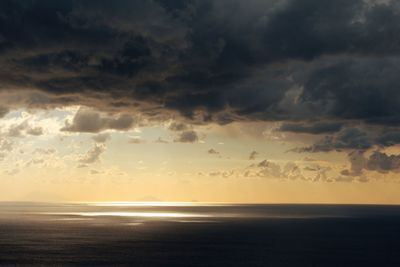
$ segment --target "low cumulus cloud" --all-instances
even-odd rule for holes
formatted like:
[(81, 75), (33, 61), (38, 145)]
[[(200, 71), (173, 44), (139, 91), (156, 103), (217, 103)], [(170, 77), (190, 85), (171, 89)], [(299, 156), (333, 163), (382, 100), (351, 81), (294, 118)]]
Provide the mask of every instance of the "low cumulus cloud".
[(88, 150), (86, 154), (82, 155), (80, 159), (79, 160), (80, 163), (85, 164), (91, 164), (99, 161), (101, 154), (103, 154), (104, 153), (106, 148), (104, 145), (100, 144), (94, 144), (92, 148)]
[(133, 136), (135, 137), (129, 137), (128, 143), (131, 144), (142, 144), (146, 143), (146, 141), (137, 136)]
[(216, 150), (212, 148), (207, 151), (208, 154), (212, 154), (217, 155), (221, 153)]
[(16, 168), (12, 168), (14, 169), (7, 170), (6, 169), (3, 173), (10, 176), (14, 176), (18, 174), (19, 172), (20, 174), (20, 169)]
[(111, 139), (111, 135), (108, 133), (100, 133), (102, 134), (98, 134), (92, 137), (93, 140), (97, 143), (105, 143), (109, 140)]
[(29, 135), (38, 136), (43, 135), (43, 128), (41, 127), (32, 127), (34, 128), (30, 128), (26, 130), (26, 133)]
[(243, 171), (242, 176), (246, 178), (263, 178), (270, 179), (291, 180), (295, 180), (309, 182), (340, 182), (335, 177), (336, 174), (333, 173), (327, 174), (333, 170), (329, 167), (325, 166), (314, 163), (311, 166), (308, 162), (305, 166), (294, 162), (289, 161), (283, 164), (280, 164), (271, 160), (263, 160), (255, 164), (252, 164)]
[(48, 149), (40, 148), (36, 148), (33, 152), (34, 156), (35, 154), (44, 155), (50, 155), (56, 153), (56, 149), (52, 148), (46, 148)]
[(174, 122), (169, 125), (168, 129), (172, 131), (185, 131), (189, 129), (188, 125), (184, 124), (186, 123), (176, 122)]
[(0, 138), (0, 151), (5, 151), (10, 152), (12, 151), (14, 147), (14, 143), (12, 141), (2, 138)]
[(279, 162), (272, 160), (266, 159), (255, 163), (254, 163), (244, 168), (237, 168), (229, 170), (218, 170), (209, 172), (203, 171), (198, 173), (199, 176), (204, 176), (220, 178), (228, 178), (233, 177), (241, 179), (260, 179), (286, 181), (297, 181), (313, 183), (336, 183), (359, 182), (368, 182), (369, 180), (364, 176), (358, 176), (358, 177), (344, 173), (337, 170), (328, 164), (322, 164), (315, 162), (292, 162), (294, 161)]
[(79, 109), (73, 118), (72, 122), (66, 121), (64, 126), (60, 131), (73, 132), (78, 132), (97, 133), (106, 130), (118, 130), (123, 131), (131, 129), (134, 125), (134, 120), (132, 116), (125, 114), (119, 115), (115, 117), (112, 117), (90, 110)]
[(188, 130), (190, 131), (185, 131), (180, 133), (176, 139), (174, 140), (175, 142), (184, 143), (194, 143), (199, 141), (199, 137), (197, 133), (198, 132), (196, 132), (192, 130)]
[(38, 136), (43, 135), (43, 128), (38, 126), (39, 127), (33, 127), (29, 124), (27, 120), (24, 121), (18, 124), (15, 124), (11, 125), (6, 133), (6, 136), (9, 137), (23, 137), (26, 135)]
[(257, 151), (252, 151), (249, 156), (249, 160), (255, 160), (256, 158), (259, 154)]
[(163, 144), (168, 144), (169, 142), (169, 141), (164, 139), (161, 137), (157, 138), (154, 142), (156, 143)]
[[(212, 177), (213, 177), (230, 178), (236, 176), (237, 174), (234, 170), (231, 170), (227, 171), (214, 171), (207, 173), (207, 176)], [(201, 176), (205, 174), (202, 173), (199, 173), (197, 174)]]
[(385, 153), (378, 151), (373, 151), (371, 155), (365, 157), (365, 153), (362, 151), (354, 151), (348, 154), (350, 165), (350, 169), (341, 171), (341, 174), (345, 176), (360, 176), (366, 171), (373, 171), (381, 173), (387, 173), (392, 172), (396, 173), (400, 172), (400, 155), (389, 155)]

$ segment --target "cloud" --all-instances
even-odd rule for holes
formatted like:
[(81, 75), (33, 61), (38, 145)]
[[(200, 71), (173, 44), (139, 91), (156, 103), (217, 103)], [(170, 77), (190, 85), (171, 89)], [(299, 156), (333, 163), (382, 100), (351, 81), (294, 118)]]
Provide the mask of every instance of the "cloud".
[(299, 164), (295, 162), (287, 161), (286, 163), (282, 164), (269, 160), (263, 160), (256, 164), (252, 164), (246, 168), (242, 171), (241, 176), (247, 178), (266, 178), (270, 179), (291, 180), (296, 180), (310, 182), (333, 182), (331, 181), (342, 182), (329, 177), (334, 176), (332, 169), (333, 168), (313, 163), (310, 165)]
[(373, 151), (369, 157), (366, 157), (364, 151), (354, 151), (348, 154), (349, 160), (351, 165), (350, 170), (344, 170), (340, 173), (345, 176), (359, 176), (363, 175), (364, 170), (371, 171), (375, 171), (381, 173), (396, 172), (394, 173), (400, 172), (400, 155), (388, 155), (385, 153), (378, 151)]
[(359, 128), (346, 128), (341, 131), (335, 135), (327, 136), (321, 140), (309, 147), (297, 148), (291, 151), (302, 152), (321, 152), (338, 151), (347, 150), (351, 149), (364, 150), (371, 148), (373, 144), (371, 138), (368, 133), (364, 131)]
[(395, 172), (399, 172), (400, 170), (400, 155), (388, 155), (384, 153), (375, 150), (369, 158), (366, 164), (366, 169), (383, 173), (386, 173), (390, 171)]
[(86, 168), (89, 166), (85, 164), (80, 164), (76, 167), (80, 169), (81, 168)]
[(219, 171), (214, 171), (216, 172), (212, 172), (208, 173), (208, 176), (212, 177), (216, 177), (221, 175), (221, 172)]
[[(250, 0), (244, 5), (238, 0), (170, 1), (84, 1), (60, 0), (55, 5), (52, 1), (0, 2), (0, 69), (1, 117), (10, 109), (20, 107), (35, 108), (80, 105), (112, 113), (118, 117), (78, 113), (71, 124), (64, 126), (63, 131), (96, 133), (107, 129), (126, 130), (132, 127), (133, 121), (128, 114), (139, 114), (154, 120), (167, 120), (178, 114), (182, 120), (204, 124), (213, 122), (225, 124), (235, 121), (272, 121), (303, 122), (327, 120), (344, 121), (362, 121), (368, 124), (398, 126), (400, 122), (400, 77), (400, 45), (397, 38), (400, 32), (400, 10), (396, 1), (386, 1), (338, 0), (334, 2), (315, 0)], [(283, 126), (286, 130), (313, 133), (332, 133), (340, 127), (323, 125), (299, 127), (293, 124)]]
[[(228, 170), (230, 171), (224, 170), (226, 171), (217, 171), (209, 172), (207, 175), (210, 177), (214, 177), (229, 178), (237, 174), (235, 172), (234, 170)], [(197, 174), (200, 176), (205, 175), (201, 172)]]
[(364, 157), (364, 151), (353, 151), (348, 154), (348, 157), (351, 165), (351, 169), (342, 171), (341, 174), (347, 176), (357, 176), (361, 175), (366, 163), (366, 159)]
[(139, 137), (130, 137), (128, 143), (133, 144), (141, 144), (145, 143), (145, 140), (144, 140)]
[(8, 108), (0, 106), (0, 118), (2, 118), (6, 115), (8, 114), (9, 110)]
[(389, 130), (390, 131), (385, 131), (375, 139), (377, 144), (385, 147), (386, 146), (392, 146), (398, 144), (400, 144), (400, 131), (396, 130), (397, 131)]
[(208, 154), (212, 154), (216, 155), (221, 154), (219, 152), (212, 148), (207, 151)]
[(38, 126), (36, 127), (32, 127), (28, 122), (28, 120), (24, 120), (23, 122), (15, 124), (13, 124), (10, 126), (5, 134), (8, 137), (23, 137), (26, 135), (38, 136), (43, 135), (43, 128)]
[(42, 165), (46, 162), (45, 161), (44, 159), (31, 159), (30, 161), (26, 162), (25, 166), (28, 167), (32, 165)]
[(310, 124), (298, 123), (285, 123), (280, 126), (279, 131), (290, 132), (298, 133), (319, 134), (334, 133), (339, 131), (343, 128), (343, 123), (335, 122), (318, 122)]
[(342, 182), (347, 183), (352, 182), (354, 181), (354, 177), (344, 176), (340, 176), (334, 179), (337, 182)]
[(95, 175), (99, 174), (100, 172), (97, 170), (92, 169), (91, 171), (90, 169), (90, 174)]
[(56, 151), (56, 149), (52, 148), (45, 149), (41, 148), (36, 148), (33, 152), (33, 154), (48, 155), (54, 154)]
[(106, 116), (97, 112), (89, 110), (79, 109), (75, 115), (71, 123), (67, 121), (65, 127), (62, 128), (61, 131), (74, 132), (80, 132), (97, 133), (106, 130), (110, 129), (117, 130), (127, 130), (133, 127), (134, 123), (134, 119), (130, 115), (124, 114), (120, 115), (117, 117), (112, 117)]
[(18, 175), (16, 174), (20, 173), (20, 169), (16, 168), (9, 170), (5, 170), (4, 173), (11, 176)]
[(92, 137), (93, 140), (97, 143), (106, 143), (109, 139), (110, 141), (111, 137), (110, 134), (106, 133), (100, 133), (102, 134), (98, 134)]
[(85, 164), (91, 164), (96, 162), (99, 161), (101, 154), (105, 152), (105, 145), (95, 144), (94, 145), (91, 149), (87, 151), (87, 153), (80, 158), (79, 162)]
[(194, 143), (198, 141), (199, 139), (199, 138), (196, 132), (191, 130), (187, 131), (185, 131), (181, 133), (180, 134), (174, 141), (176, 142), (185, 143)]
[(400, 144), (400, 130), (395, 128), (377, 127), (378, 126), (371, 127), (359, 126), (357, 127), (352, 127), (344, 128), (338, 132), (330, 135), (327, 135), (310, 146), (297, 148), (289, 150), (295, 152), (308, 152), (312, 153), (319, 152), (342, 151), (353, 151), (351, 150), (365, 151), (374, 147), (378, 147), (383, 148), (393, 146)]
[(306, 171), (313, 171), (311, 172), (316, 171), (317, 171), (317, 168), (315, 168), (311, 166), (305, 166), (303, 169)]
[(159, 138), (155, 140), (155, 143), (166, 144), (170, 143), (168, 141), (163, 139), (164, 138), (159, 137)]
[(305, 157), (304, 156), (303, 161), (308, 162), (314, 162), (318, 160), (310, 157)]
[(257, 155), (260, 154), (256, 151), (252, 151), (249, 156), (249, 160), (255, 160)]
[(300, 179), (304, 180), (305, 179), (303, 175), (300, 167), (296, 164), (292, 162), (289, 162), (284, 166), (283, 171), (283, 175), (287, 178), (291, 180), (295, 180)]
[(0, 151), (7, 151), (9, 152), (13, 150), (13, 146), (14, 144), (13, 142), (6, 139), (1, 139), (0, 137)]
[(172, 131), (185, 131), (189, 129), (189, 128), (186, 124), (177, 122), (174, 122), (169, 125), (168, 129)]
[(23, 123), (11, 125), (9, 129), (8, 130), (7, 136), (10, 137), (22, 137), (23, 135), (23, 131), (24, 131), (28, 128), (28, 124), (27, 121), (24, 121)]
[(29, 135), (38, 136), (43, 135), (43, 128), (41, 127), (33, 127), (35, 128), (31, 128), (27, 129), (26, 133)]
[(261, 169), (257, 172), (257, 176), (261, 177), (270, 178), (281, 178), (282, 176), (281, 166), (273, 162), (267, 160), (263, 160), (256, 166), (260, 168)]

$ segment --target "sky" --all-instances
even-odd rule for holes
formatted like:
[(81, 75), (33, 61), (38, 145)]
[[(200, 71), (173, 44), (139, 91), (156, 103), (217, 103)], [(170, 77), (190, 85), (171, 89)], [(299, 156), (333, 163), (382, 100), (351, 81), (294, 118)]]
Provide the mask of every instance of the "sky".
[(310, 0), (98, 0), (79, 1), (68, 0), (5, 0), (0, 2), (0, 201), (138, 201), (142, 200), (261, 203), (345, 203), (400, 204), (400, 175), (400, 4), (393, 0), (340, 0), (332, 1)]

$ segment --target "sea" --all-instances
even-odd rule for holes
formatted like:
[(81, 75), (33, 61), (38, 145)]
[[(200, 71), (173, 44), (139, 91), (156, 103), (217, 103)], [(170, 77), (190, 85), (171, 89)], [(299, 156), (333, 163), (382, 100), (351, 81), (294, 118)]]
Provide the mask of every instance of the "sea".
[(47, 203), (14, 202), (0, 202), (0, 266), (33, 266), (37, 267), (54, 266), (211, 266), (219, 267), (284, 266), (353, 266), (400, 266), (400, 206), (366, 205), (246, 204), (212, 203), (136, 202)]

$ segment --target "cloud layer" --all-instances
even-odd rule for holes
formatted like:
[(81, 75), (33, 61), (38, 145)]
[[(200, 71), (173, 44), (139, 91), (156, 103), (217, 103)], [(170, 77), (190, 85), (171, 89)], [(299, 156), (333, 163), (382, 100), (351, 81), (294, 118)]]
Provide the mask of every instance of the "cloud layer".
[[(138, 111), (151, 118), (157, 118), (168, 112), (177, 112), (189, 120), (200, 123), (213, 121), (223, 124), (238, 120), (332, 120), (340, 121), (357, 120), (367, 123), (396, 126), (400, 121), (399, 61), (400, 47), (400, 7), (397, 1), (384, 1), (340, 0), (332, 2), (313, 0), (251, 0), (246, 2), (235, 0), (200, 0), (164, 1), (149, 0), (85, 1), (64, 0), (56, 1), (16, 1), (7, 0), (0, 3), (0, 91), (9, 96), (0, 111), (0, 117), (15, 105), (44, 108), (49, 106), (84, 105), (119, 113)], [(81, 125), (78, 119), (63, 130), (97, 132), (104, 128), (120, 129), (131, 127), (131, 122), (124, 117), (117, 122), (95, 119), (96, 125)], [(288, 124), (282, 130), (299, 132), (328, 133), (340, 130), (340, 124), (299, 127)]]

